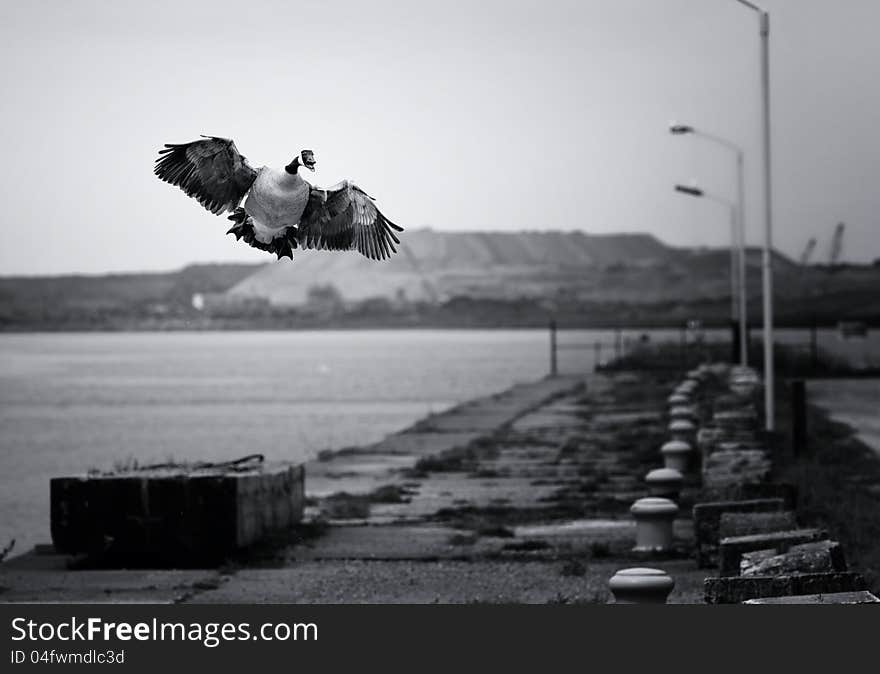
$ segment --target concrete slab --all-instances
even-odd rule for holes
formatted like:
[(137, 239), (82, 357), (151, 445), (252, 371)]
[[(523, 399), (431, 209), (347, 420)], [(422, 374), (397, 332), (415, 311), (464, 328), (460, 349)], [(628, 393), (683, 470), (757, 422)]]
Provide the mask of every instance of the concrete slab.
[(797, 528), (795, 513), (791, 511), (786, 510), (782, 511), (736, 513), (738, 512), (726, 512), (721, 515), (719, 530), (719, 535), (721, 539), (732, 537), (763, 533), (768, 533), (780, 531), (789, 531)]
[(867, 590), (857, 592), (848, 592), (802, 595), (752, 599), (742, 602), (746, 604), (768, 604), (795, 605), (818, 604), (855, 604), (880, 603), (880, 599)]
[(719, 575), (724, 576), (735, 576), (739, 574), (742, 554), (758, 550), (773, 549), (779, 552), (785, 552), (792, 546), (821, 540), (826, 537), (826, 532), (820, 529), (810, 528), (785, 531), (721, 538), (719, 546)]
[(776, 554), (774, 550), (764, 550), (742, 554), (740, 572), (741, 576), (757, 576), (782, 575), (796, 573), (816, 573), (842, 571), (847, 571), (842, 545), (835, 541), (825, 540), (793, 546), (786, 553)]
[(864, 579), (860, 574), (845, 572), (847, 573), (823, 573), (770, 576), (705, 578), (705, 601), (710, 604), (722, 604), (741, 603), (747, 600), (759, 598), (860, 591), (868, 589)]
[(736, 513), (781, 511), (785, 508), (785, 501), (781, 498), (767, 498), (763, 499), (718, 501), (696, 503), (693, 508), (697, 562), (702, 568), (711, 565), (714, 561), (720, 536), (720, 526), (721, 516), (725, 513)]

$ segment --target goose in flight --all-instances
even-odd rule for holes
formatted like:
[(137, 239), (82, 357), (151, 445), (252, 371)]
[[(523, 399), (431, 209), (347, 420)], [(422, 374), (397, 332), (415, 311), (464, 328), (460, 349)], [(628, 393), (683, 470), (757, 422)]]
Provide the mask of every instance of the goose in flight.
[(228, 233), (256, 248), (293, 259), (293, 248), (333, 250), (356, 250), (368, 258), (378, 260), (390, 257), (400, 242), (395, 233), (404, 230), (390, 221), (378, 210), (373, 199), (348, 179), (327, 189), (318, 188), (305, 181), (299, 173), (301, 166), (314, 172), (315, 160), (312, 150), (303, 150), (282, 170), (265, 167), (255, 170), (239, 152), (231, 139), (202, 135), (203, 140), (182, 144), (164, 144), (153, 171), (160, 179), (178, 187), (212, 213), (232, 212), (229, 218), (234, 224)]

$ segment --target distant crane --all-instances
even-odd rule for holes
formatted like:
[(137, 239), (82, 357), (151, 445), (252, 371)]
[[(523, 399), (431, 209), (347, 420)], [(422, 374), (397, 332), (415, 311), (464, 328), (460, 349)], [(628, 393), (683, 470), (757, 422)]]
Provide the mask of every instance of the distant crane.
[(801, 267), (805, 267), (808, 263), (810, 258), (814, 252), (817, 242), (815, 237), (809, 239), (801, 255), (800, 259), (800, 263)]
[(842, 248), (845, 225), (842, 221), (836, 227), (831, 241), (829, 257), (829, 263), (830, 271), (834, 270), (838, 263)]

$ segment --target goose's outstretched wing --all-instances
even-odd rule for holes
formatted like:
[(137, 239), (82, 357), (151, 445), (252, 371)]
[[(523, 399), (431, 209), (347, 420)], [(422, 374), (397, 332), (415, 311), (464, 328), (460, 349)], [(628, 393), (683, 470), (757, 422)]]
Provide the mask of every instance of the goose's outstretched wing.
[(296, 237), (302, 248), (332, 250), (357, 250), (366, 257), (377, 260), (384, 259), (396, 252), (395, 244), (401, 243), (393, 231), (400, 232), (404, 230), (390, 221), (378, 210), (372, 198), (351, 182), (345, 181), (340, 186), (324, 190), (312, 186), (307, 204), (297, 228)]
[(216, 215), (226, 211), (233, 211), (250, 188), (256, 177), (257, 173), (237, 150), (232, 140), (218, 137), (201, 136), (205, 139), (185, 144), (166, 144), (155, 164), (154, 172), (161, 180), (180, 187), (187, 195), (196, 199), (205, 208)]

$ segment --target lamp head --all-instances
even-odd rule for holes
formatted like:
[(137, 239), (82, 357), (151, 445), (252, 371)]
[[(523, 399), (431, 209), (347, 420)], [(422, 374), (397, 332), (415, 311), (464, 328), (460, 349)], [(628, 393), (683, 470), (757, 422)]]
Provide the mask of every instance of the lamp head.
[(675, 187), (675, 191), (683, 193), (692, 196), (696, 197), (700, 197), (704, 196), (704, 191), (697, 187), (678, 184)]

